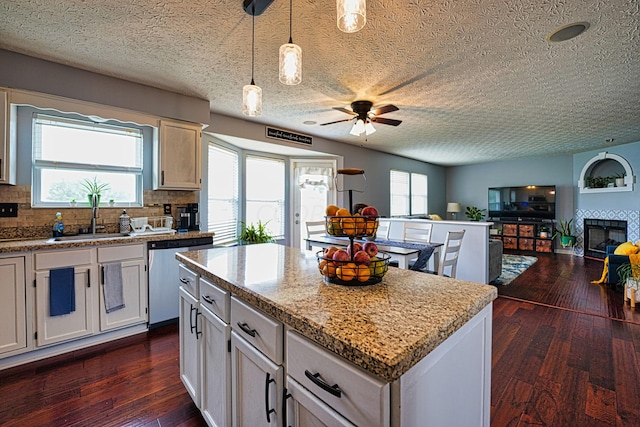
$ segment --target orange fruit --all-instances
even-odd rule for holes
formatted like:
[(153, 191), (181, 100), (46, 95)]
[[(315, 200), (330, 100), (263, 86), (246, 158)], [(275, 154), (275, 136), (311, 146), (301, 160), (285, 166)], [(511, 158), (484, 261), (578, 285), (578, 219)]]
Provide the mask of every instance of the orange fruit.
[(337, 277), (342, 280), (347, 281), (351, 281), (356, 277), (356, 273), (357, 267), (355, 263), (347, 263), (343, 265), (336, 268), (336, 273)]
[(349, 210), (345, 208), (340, 208), (336, 211), (335, 215), (338, 216), (351, 216), (351, 214)]
[(357, 266), (357, 270), (356, 274), (357, 280), (361, 282), (365, 282), (370, 279), (371, 275), (370, 269), (368, 265), (361, 264)]
[(331, 262), (327, 262), (323, 267), (322, 274), (323, 275), (330, 278), (336, 277), (336, 267), (335, 263)]
[(338, 211), (339, 207), (335, 205), (328, 205), (325, 210), (326, 217), (327, 216), (335, 216), (337, 211)]
[(340, 224), (341, 224), (342, 230), (345, 235), (352, 236), (356, 235), (357, 231), (357, 228), (356, 223), (354, 218), (350, 217), (343, 217)]
[(355, 221), (356, 234), (361, 234), (365, 233), (366, 229), (366, 222), (364, 218), (358, 214), (356, 214), (354, 219)]

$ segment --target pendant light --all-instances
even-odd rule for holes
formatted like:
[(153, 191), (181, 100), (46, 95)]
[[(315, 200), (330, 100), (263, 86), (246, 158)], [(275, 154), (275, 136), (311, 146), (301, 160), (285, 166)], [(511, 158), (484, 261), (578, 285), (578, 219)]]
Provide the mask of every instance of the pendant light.
[(300, 83), (302, 79), (302, 49), (292, 41), (292, 0), (290, 0), (290, 33), (289, 42), (281, 46), (279, 50), (279, 81), (286, 85), (296, 85)]
[(353, 33), (358, 31), (364, 27), (366, 23), (366, 0), (337, 0), (337, 25), (340, 30), (347, 33)]
[(252, 9), (252, 61), (251, 84), (243, 86), (243, 98), (242, 111), (244, 115), (251, 116), (260, 116), (262, 112), (262, 90), (259, 86), (255, 85), (254, 78), (254, 56), (255, 34), (255, 5)]

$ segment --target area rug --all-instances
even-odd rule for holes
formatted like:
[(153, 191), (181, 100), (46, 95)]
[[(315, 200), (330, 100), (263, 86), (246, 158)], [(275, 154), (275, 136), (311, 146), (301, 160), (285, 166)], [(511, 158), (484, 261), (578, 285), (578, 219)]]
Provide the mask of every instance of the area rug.
[(498, 278), (491, 282), (491, 284), (506, 286), (518, 276), (537, 261), (537, 258), (532, 256), (527, 256), (507, 254), (503, 254), (502, 263), (502, 273)]

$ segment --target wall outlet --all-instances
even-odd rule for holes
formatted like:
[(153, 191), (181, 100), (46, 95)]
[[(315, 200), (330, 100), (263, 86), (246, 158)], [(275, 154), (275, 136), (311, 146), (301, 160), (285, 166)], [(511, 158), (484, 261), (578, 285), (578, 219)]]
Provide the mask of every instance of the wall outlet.
[(0, 203), (0, 217), (17, 217), (18, 215), (18, 204), (16, 203)]
[(167, 215), (171, 215), (171, 204), (163, 204), (164, 214)]

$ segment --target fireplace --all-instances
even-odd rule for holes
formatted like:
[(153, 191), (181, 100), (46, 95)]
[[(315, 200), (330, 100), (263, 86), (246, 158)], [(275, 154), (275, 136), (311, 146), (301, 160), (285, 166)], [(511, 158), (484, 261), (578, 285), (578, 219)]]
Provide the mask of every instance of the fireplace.
[(618, 245), (627, 241), (627, 221), (615, 220), (593, 219), (584, 219), (584, 256), (602, 259), (606, 258), (606, 247), (610, 245)]

